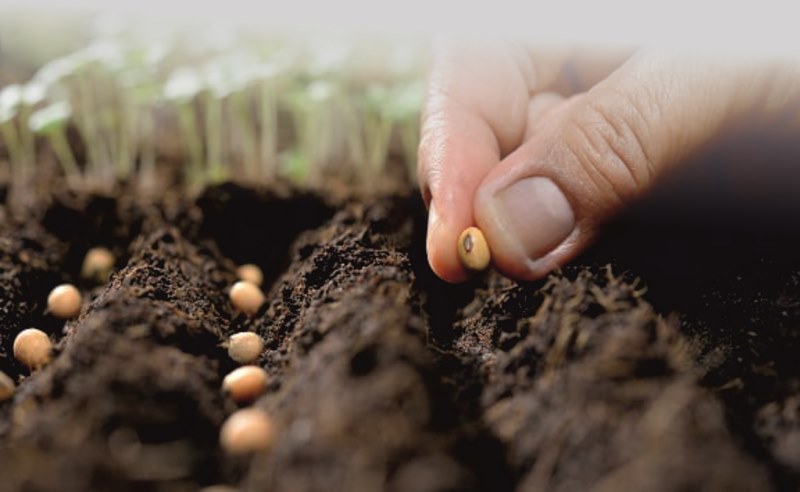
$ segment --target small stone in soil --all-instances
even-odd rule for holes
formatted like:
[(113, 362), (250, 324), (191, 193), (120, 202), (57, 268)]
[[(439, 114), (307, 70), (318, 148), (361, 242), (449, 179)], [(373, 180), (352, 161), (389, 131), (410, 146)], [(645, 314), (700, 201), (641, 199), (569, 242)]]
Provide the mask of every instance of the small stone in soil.
[(14, 341), (13, 348), (13, 352), (16, 359), (32, 370), (38, 369), (47, 364), (50, 360), (52, 348), (52, 344), (48, 336), (40, 330), (34, 328), (30, 328), (24, 330), (18, 334)]
[(76, 287), (70, 284), (61, 284), (52, 290), (48, 296), (47, 303), (49, 312), (55, 316), (62, 319), (68, 319), (76, 316), (80, 313), (81, 303), (81, 297), (80, 293)]
[(15, 391), (15, 384), (13, 380), (6, 374), (0, 370), (0, 401), (4, 401), (12, 397)]
[(96, 247), (89, 250), (85, 255), (81, 271), (81, 275), (84, 279), (100, 283), (107, 281), (114, 267), (115, 259), (111, 251), (104, 247)]
[(228, 354), (233, 360), (240, 364), (252, 364), (258, 360), (264, 348), (263, 340), (257, 334), (250, 332), (241, 332), (231, 336), (228, 343)]
[(222, 386), (223, 391), (231, 397), (236, 403), (244, 403), (251, 402), (266, 391), (268, 377), (266, 371), (259, 367), (250, 365), (238, 368), (231, 372), (223, 379)]
[(252, 316), (257, 313), (259, 309), (265, 301), (265, 297), (258, 286), (250, 282), (244, 281), (239, 281), (234, 284), (230, 291), (230, 298), (233, 305), (236, 309), (243, 312), (249, 316)]
[(223, 423), (220, 433), (220, 444), (225, 451), (231, 454), (238, 455), (267, 450), (271, 447), (275, 436), (275, 429), (271, 418), (261, 410), (254, 408), (246, 408), (235, 412)]
[(263, 281), (263, 272), (257, 265), (253, 264), (243, 264), (237, 268), (236, 273), (239, 280), (246, 281), (260, 287)]

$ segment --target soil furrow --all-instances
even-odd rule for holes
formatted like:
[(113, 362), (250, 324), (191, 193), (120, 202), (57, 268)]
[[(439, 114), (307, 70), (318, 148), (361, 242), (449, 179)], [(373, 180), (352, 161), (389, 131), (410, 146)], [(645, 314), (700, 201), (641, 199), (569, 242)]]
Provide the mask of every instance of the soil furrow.
[(0, 464), (6, 490), (41, 490), (196, 490), (200, 484), (216, 481), (222, 471), (216, 443), (218, 430), (225, 413), (225, 403), (219, 391), (219, 374), (215, 358), (224, 358), (219, 346), (229, 318), (224, 288), (230, 281), (230, 273), (216, 268), (212, 257), (201, 254), (174, 229), (163, 229), (139, 239), (133, 247), (130, 262), (89, 305), (80, 318), (67, 324), (68, 336), (61, 353), (50, 366), (31, 376), (20, 389), (11, 409), (11, 430), (0, 450)]

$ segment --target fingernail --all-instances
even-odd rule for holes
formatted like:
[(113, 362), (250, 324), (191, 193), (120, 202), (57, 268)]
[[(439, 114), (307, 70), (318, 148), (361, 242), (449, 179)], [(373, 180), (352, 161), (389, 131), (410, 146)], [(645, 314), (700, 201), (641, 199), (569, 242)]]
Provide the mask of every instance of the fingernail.
[(545, 255), (568, 237), (574, 228), (575, 220), (572, 208), (560, 188), (550, 178), (540, 177), (532, 177), (523, 179), (496, 193), (494, 197), (497, 220), (504, 222), (504, 228), (510, 242), (516, 243), (530, 259), (535, 260)]

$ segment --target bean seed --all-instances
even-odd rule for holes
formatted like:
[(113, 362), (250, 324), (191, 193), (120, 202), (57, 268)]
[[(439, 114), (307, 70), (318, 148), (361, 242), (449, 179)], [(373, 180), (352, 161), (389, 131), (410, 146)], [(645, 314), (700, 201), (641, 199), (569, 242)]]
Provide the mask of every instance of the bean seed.
[(484, 270), (489, 266), (491, 259), (490, 250), (483, 234), (477, 227), (469, 227), (462, 232), (458, 239), (458, 250), (459, 258), (464, 268), (472, 272), (476, 272)]
[(245, 403), (253, 401), (265, 391), (267, 386), (268, 378), (266, 371), (258, 366), (248, 365), (236, 369), (230, 373), (223, 379), (222, 386), (223, 391), (238, 403)]
[(48, 308), (49, 312), (55, 316), (62, 319), (68, 319), (76, 316), (80, 313), (81, 303), (81, 297), (80, 293), (76, 287), (70, 284), (62, 284), (53, 289), (50, 293), (47, 300)]
[(239, 281), (234, 284), (230, 291), (230, 298), (233, 305), (236, 309), (243, 312), (249, 316), (255, 315), (265, 301), (265, 297), (258, 286), (250, 282), (244, 281)]
[(271, 447), (275, 437), (275, 429), (272, 419), (264, 412), (256, 408), (245, 408), (232, 413), (222, 426), (220, 433), (220, 443), (223, 449), (229, 453), (238, 455), (267, 450)]
[(30, 328), (24, 330), (18, 334), (14, 341), (13, 347), (13, 351), (15, 358), (32, 370), (38, 369), (44, 366), (50, 361), (52, 348), (52, 344), (48, 336), (40, 330), (34, 328)]

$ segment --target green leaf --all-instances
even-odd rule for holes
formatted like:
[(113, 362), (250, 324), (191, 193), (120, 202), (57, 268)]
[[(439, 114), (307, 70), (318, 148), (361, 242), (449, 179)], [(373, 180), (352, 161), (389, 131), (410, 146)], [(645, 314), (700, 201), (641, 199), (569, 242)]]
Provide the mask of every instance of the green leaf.
[(38, 134), (49, 134), (56, 130), (64, 127), (68, 122), (71, 115), (71, 108), (68, 103), (63, 101), (54, 103), (31, 114), (28, 123), (30, 130)]

